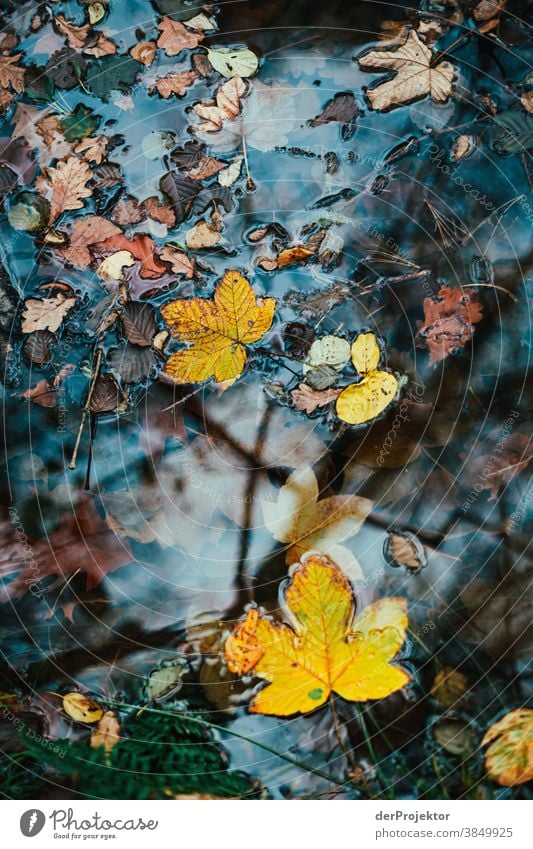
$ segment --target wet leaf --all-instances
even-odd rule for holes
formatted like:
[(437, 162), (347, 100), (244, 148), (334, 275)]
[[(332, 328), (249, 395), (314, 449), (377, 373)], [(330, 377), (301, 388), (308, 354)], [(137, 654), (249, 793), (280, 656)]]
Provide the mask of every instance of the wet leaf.
[[(160, 263), (156, 254), (157, 245), (149, 236), (142, 234), (136, 234), (131, 240), (120, 233), (108, 238), (99, 244), (104, 251), (114, 250), (123, 254), (129, 253), (133, 258), (141, 263), (141, 277), (145, 279), (158, 279), (162, 274), (166, 272), (166, 267)], [(125, 262), (124, 265), (129, 265), (129, 262)], [(112, 256), (107, 259), (112, 260)]]
[(401, 688), (410, 680), (407, 672), (391, 663), (404, 641), (408, 622), (405, 601), (398, 598), (384, 599), (368, 606), (354, 620), (354, 603), (350, 584), (336, 565), (323, 556), (311, 555), (294, 570), (284, 596), (284, 610), (292, 625), (275, 623), (252, 608), (225, 644), (225, 658), (230, 671), (240, 675), (251, 672), (268, 681), (267, 686), (260, 690), (249, 707), (251, 713), (284, 716), (310, 712), (324, 704), (332, 692), (349, 701), (364, 701), (383, 698)]
[(350, 353), (353, 365), (360, 375), (364, 376), (373, 371), (377, 368), (381, 357), (381, 352), (376, 337), (373, 333), (360, 333), (352, 345)]
[[(311, 346), (307, 358), (307, 362), (310, 367), (315, 367), (323, 365), (327, 365), (337, 369), (342, 369), (350, 358), (350, 344), (340, 336), (328, 335), (315, 340)], [(304, 366), (304, 374), (308, 368)]]
[(100, 278), (105, 281), (110, 282), (120, 281), (124, 279), (124, 269), (133, 266), (135, 261), (133, 256), (130, 251), (122, 250), (111, 254), (101, 262), (97, 269), (97, 273)]
[(157, 44), (153, 41), (142, 41), (133, 46), (130, 51), (130, 54), (134, 60), (147, 66), (151, 65), (157, 53)]
[(182, 685), (182, 680), (185, 669), (183, 664), (164, 665), (150, 674), (145, 690), (146, 698), (151, 701), (160, 702), (164, 701), (176, 694)]
[(200, 190), (198, 183), (187, 176), (176, 171), (172, 171), (164, 175), (160, 180), (160, 189), (167, 198), (174, 212), (177, 224), (183, 222), (189, 213), (192, 202)]
[(199, 220), (186, 234), (186, 243), (188, 248), (192, 250), (200, 250), (212, 248), (225, 241), (221, 233), (221, 227), (219, 223), (208, 222), (204, 220)]
[(174, 20), (168, 16), (164, 16), (157, 26), (161, 33), (156, 44), (164, 50), (168, 56), (176, 56), (184, 49), (190, 49), (195, 48), (204, 37), (203, 33), (199, 32), (194, 32), (186, 27), (181, 22)]
[(47, 200), (31, 192), (22, 192), (17, 198), (15, 203), (10, 204), (8, 211), (8, 219), (10, 224), (14, 229), (19, 231), (36, 232), (43, 229), (48, 223), (50, 216), (50, 206)]
[(398, 391), (398, 382), (395, 376), (382, 370), (377, 370), (370, 373), (359, 383), (348, 386), (339, 396), (336, 403), (336, 412), (339, 419), (352, 425), (359, 425), (372, 420), (382, 413), (394, 399)]
[(41, 379), (38, 383), (21, 394), (21, 399), (30, 401), (44, 407), (55, 407), (57, 403), (57, 396), (54, 390), (50, 386), (46, 379)]
[(37, 299), (31, 298), (25, 301), (22, 319), (22, 333), (30, 333), (41, 330), (57, 331), (68, 313), (74, 306), (76, 302), (76, 297), (69, 297), (59, 292), (58, 294), (46, 299)]
[(64, 161), (58, 162), (56, 166), (43, 169), (43, 175), (38, 178), (36, 186), (41, 193), (50, 200), (50, 223), (54, 222), (61, 212), (81, 208), (84, 204), (84, 199), (92, 196), (92, 189), (88, 188), (87, 184), (92, 177), (92, 173), (87, 163), (75, 156), (70, 156)]
[(383, 111), (395, 106), (406, 104), (429, 94), (435, 102), (445, 102), (451, 93), (455, 70), (453, 64), (447, 61), (442, 61), (433, 66), (433, 53), (421, 40), (415, 31), (411, 30), (403, 44), (387, 49), (373, 49), (358, 58), (359, 66), (366, 70), (384, 70), (396, 72), (392, 78), (368, 89), (366, 93), (373, 109)]
[(114, 711), (106, 711), (99, 720), (97, 728), (91, 733), (90, 742), (91, 748), (96, 749), (103, 747), (107, 755), (120, 741), (120, 723)]
[(148, 215), (151, 219), (163, 224), (170, 228), (176, 225), (176, 218), (173, 210), (166, 204), (162, 203), (155, 197), (150, 197), (143, 201), (142, 205)]
[(424, 313), (424, 321), (417, 321), (418, 331), (417, 340), (428, 348), (430, 353), (430, 364), (436, 364), (452, 354), (457, 353), (471, 340), (475, 324), (482, 320), (482, 309), (476, 290), (453, 289), (444, 285), (439, 291), (437, 295), (430, 298), (425, 298), (423, 303)]
[(213, 302), (200, 298), (172, 301), (161, 307), (161, 312), (170, 329), (173, 338), (191, 343), (191, 348), (171, 355), (165, 366), (165, 370), (177, 383), (197, 383), (212, 377), (218, 382), (238, 377), (242, 373), (247, 358), (245, 345), (260, 340), (272, 325), (275, 303), (274, 298), (258, 299), (248, 281), (236, 271), (227, 271), (215, 290)]
[(151, 304), (135, 301), (130, 301), (125, 307), (121, 317), (121, 321), (128, 341), (136, 345), (145, 346), (151, 345), (156, 329), (154, 310)]
[(416, 572), (423, 568), (427, 563), (427, 559), (423, 545), (420, 542), (414, 535), (407, 532), (389, 532), (384, 547), (384, 556), (391, 565), (397, 567), (403, 567), (412, 572)]
[(87, 73), (87, 85), (93, 95), (105, 101), (109, 100), (113, 91), (120, 91), (127, 94), (135, 83), (138, 74), (143, 71), (144, 65), (129, 56), (119, 55), (104, 56), (100, 61), (91, 63)]
[(208, 49), (207, 58), (214, 69), (224, 76), (229, 78), (236, 77), (248, 78), (254, 75), (258, 67), (258, 58), (252, 51), (246, 48), (237, 49), (221, 48)]
[(353, 123), (358, 115), (362, 114), (358, 108), (353, 94), (349, 91), (335, 95), (326, 105), (320, 114), (309, 122), (309, 126), (316, 127), (332, 122), (339, 122), (348, 125)]
[(332, 389), (316, 390), (304, 383), (300, 383), (297, 389), (293, 390), (291, 393), (294, 407), (298, 410), (310, 414), (314, 412), (318, 409), (328, 405), (337, 398), (342, 389)]
[[(130, 384), (147, 380), (150, 376), (154, 376), (157, 365), (157, 360), (154, 351), (151, 347), (141, 346), (127, 343), (124, 347), (115, 349), (108, 354), (107, 363), (109, 368), (120, 380), (122, 384)], [(121, 399), (118, 404), (121, 405)]]
[(178, 275), (182, 274), (188, 279), (193, 279), (195, 272), (194, 265), (194, 261), (187, 256), (186, 253), (178, 250), (167, 244), (161, 253), (160, 259), (169, 263), (170, 263), (173, 272)]
[(374, 506), (369, 499), (353, 495), (337, 495), (319, 499), (320, 494), (317, 480), (311, 468), (304, 465), (292, 473), (280, 490), (277, 501), (262, 501), (262, 507), (266, 527), (277, 541), (287, 544), (285, 559), (288, 564), (296, 563), (307, 551), (318, 551), (331, 557), (355, 579), (361, 577), (360, 565), (350, 551), (340, 544), (358, 533), (364, 521)]
[(50, 330), (38, 330), (27, 335), (24, 341), (23, 348), (23, 355), (33, 363), (37, 365), (41, 365), (50, 362), (51, 358), (51, 344), (55, 341), (55, 336)]
[(63, 708), (66, 714), (74, 720), (78, 722), (91, 723), (99, 722), (103, 715), (103, 710), (99, 704), (87, 696), (81, 693), (73, 692), (66, 694), (63, 698)]
[(337, 283), (325, 290), (316, 289), (306, 293), (292, 290), (288, 291), (284, 297), (284, 303), (285, 303), (304, 316), (314, 317), (326, 314), (336, 306), (344, 303), (348, 296), (348, 291), (346, 286)]
[(74, 224), (74, 228), (70, 234), (68, 247), (62, 248), (56, 251), (64, 260), (79, 268), (83, 268), (89, 265), (92, 260), (90, 248), (94, 245), (120, 233), (120, 228), (113, 223), (101, 216), (90, 215), (77, 218)]
[(477, 735), (475, 730), (467, 720), (460, 717), (450, 716), (446, 716), (438, 720), (433, 729), (434, 736), (439, 746), (447, 752), (455, 756), (465, 758), (472, 754), (475, 750), (477, 745)]
[(101, 120), (101, 116), (95, 115), (93, 111), (82, 104), (78, 104), (72, 113), (63, 117), (58, 118), (58, 126), (67, 141), (72, 142), (79, 141), (93, 134), (99, 126)]
[(60, 33), (66, 37), (69, 47), (78, 50), (84, 47), (90, 30), (90, 23), (79, 26), (72, 21), (67, 20), (63, 15), (58, 15), (54, 17), (54, 25)]
[(468, 680), (466, 676), (457, 670), (450, 667), (443, 667), (436, 675), (431, 688), (431, 694), (436, 701), (443, 707), (447, 709), (456, 705), (462, 698), (468, 690)]
[(198, 73), (193, 70), (187, 70), (176, 73), (170, 73), (163, 77), (158, 77), (155, 81), (153, 85), (149, 87), (148, 92), (150, 93), (157, 91), (161, 97), (167, 99), (173, 95), (183, 96), (198, 77)]
[(111, 375), (104, 374), (100, 374), (96, 380), (90, 402), (90, 411), (96, 414), (111, 412), (116, 411), (120, 406), (123, 400), (122, 395), (116, 382)]
[(511, 711), (489, 728), (482, 740), (482, 746), (489, 746), (485, 754), (485, 766), (488, 773), (498, 784), (509, 787), (524, 783), (533, 779), (533, 710), (524, 708)]

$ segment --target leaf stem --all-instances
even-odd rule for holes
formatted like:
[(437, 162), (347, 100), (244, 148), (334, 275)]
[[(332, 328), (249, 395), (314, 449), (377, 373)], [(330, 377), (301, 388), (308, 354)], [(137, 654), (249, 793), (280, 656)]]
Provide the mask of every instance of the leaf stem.
[(89, 411), (93, 393), (100, 372), (103, 355), (103, 351), (100, 347), (96, 353), (96, 358), (88, 394), (82, 412), (82, 416), (78, 432), (74, 449), (69, 467), (73, 471), (76, 467), (76, 462), (83, 430), (87, 415)]

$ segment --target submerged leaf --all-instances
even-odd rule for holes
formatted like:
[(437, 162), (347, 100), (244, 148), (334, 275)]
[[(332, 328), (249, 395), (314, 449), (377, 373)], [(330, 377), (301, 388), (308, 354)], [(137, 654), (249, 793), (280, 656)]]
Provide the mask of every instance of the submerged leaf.
[(293, 573), (284, 597), (284, 605), (292, 626), (273, 622), (252, 608), (225, 643), (225, 657), (229, 670), (240, 676), (251, 672), (269, 682), (250, 703), (250, 713), (284, 716), (310, 712), (324, 704), (332, 692), (349, 701), (364, 701), (383, 698), (403, 687), (411, 677), (406, 671), (390, 663), (403, 645), (408, 624), (405, 600), (400, 598), (383, 599), (368, 606), (354, 620), (354, 603), (350, 584), (337, 566), (325, 557), (310, 554)]
[(348, 570), (353, 578), (361, 578), (360, 566), (350, 551), (340, 544), (358, 533), (364, 521), (371, 511), (374, 504), (368, 499), (353, 495), (336, 495), (319, 500), (319, 489), (317, 480), (311, 468), (305, 465), (293, 472), (279, 492), (277, 501), (262, 501), (262, 507), (266, 527), (277, 540), (288, 545), (285, 558), (288, 565), (297, 562), (305, 552), (316, 550), (331, 557), (344, 568)]

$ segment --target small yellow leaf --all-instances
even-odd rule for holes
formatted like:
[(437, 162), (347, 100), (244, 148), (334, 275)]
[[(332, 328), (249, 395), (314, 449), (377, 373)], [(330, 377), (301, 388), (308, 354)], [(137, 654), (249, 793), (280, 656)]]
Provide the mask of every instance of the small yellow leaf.
[(450, 667), (444, 667), (436, 675), (431, 688), (431, 695), (438, 701), (440, 705), (446, 708), (450, 708), (456, 705), (468, 690), (468, 680), (464, 674)]
[(485, 755), (485, 765), (489, 776), (502, 786), (511, 786), (524, 783), (533, 779), (533, 709), (518, 709), (507, 713), (504, 717), (489, 728), (482, 741), (482, 746), (490, 744)]
[(76, 721), (88, 723), (94, 723), (99, 721), (103, 715), (103, 710), (99, 704), (82, 693), (73, 692), (63, 696), (63, 708), (66, 714)]
[(390, 663), (403, 644), (408, 623), (405, 600), (400, 598), (383, 599), (368, 606), (354, 620), (354, 603), (350, 584), (339, 568), (328, 558), (315, 554), (302, 561), (294, 572), (285, 594), (286, 615), (294, 625), (278, 624), (251, 610), (225, 643), (225, 658), (230, 671), (242, 675), (252, 672), (269, 683), (256, 696), (250, 707), (251, 713), (285, 716), (309, 712), (324, 704), (332, 692), (349, 701), (363, 701), (383, 698), (403, 687), (411, 677), (406, 671)]
[(173, 338), (185, 342), (191, 343), (189, 349), (172, 354), (165, 366), (165, 371), (178, 383), (198, 383), (213, 377), (219, 383), (239, 376), (243, 372), (247, 357), (244, 345), (259, 341), (271, 326), (274, 314), (275, 301), (271, 298), (257, 298), (247, 279), (234, 269), (226, 272), (215, 291), (213, 301), (195, 297), (190, 299), (170, 301), (161, 308), (161, 312), (170, 329)]
[(364, 376), (378, 367), (381, 353), (376, 337), (373, 333), (360, 333), (357, 337), (351, 347), (351, 357), (353, 365), (360, 375)]
[(337, 399), (336, 404), (337, 415), (341, 420), (353, 425), (363, 424), (380, 415), (393, 400), (398, 390), (398, 381), (395, 376), (385, 371), (375, 370), (357, 384), (353, 384), (344, 389)]

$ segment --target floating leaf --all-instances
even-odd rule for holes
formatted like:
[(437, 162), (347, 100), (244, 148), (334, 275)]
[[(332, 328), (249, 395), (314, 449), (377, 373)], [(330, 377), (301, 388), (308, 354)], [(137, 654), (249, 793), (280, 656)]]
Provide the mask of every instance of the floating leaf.
[(524, 783), (533, 779), (533, 710), (524, 708), (511, 711), (489, 728), (482, 740), (482, 746), (490, 745), (485, 754), (485, 764), (488, 774), (500, 785), (509, 787)]
[(307, 360), (307, 365), (304, 369), (304, 374), (311, 367), (326, 365), (338, 370), (342, 369), (349, 361), (350, 357), (350, 346), (349, 342), (341, 337), (331, 335), (327, 335), (314, 341), (310, 348)]
[(297, 389), (293, 390), (291, 394), (294, 406), (298, 410), (310, 414), (314, 412), (319, 408), (326, 406), (336, 399), (340, 393), (342, 389), (332, 389), (316, 390), (304, 383), (300, 383)]
[(407, 532), (390, 532), (388, 535), (384, 545), (384, 555), (389, 564), (395, 567), (404, 567), (409, 571), (415, 573), (427, 565), (427, 559), (424, 548), (416, 536)]
[(356, 559), (341, 543), (358, 533), (364, 521), (371, 511), (373, 504), (369, 499), (353, 495), (336, 495), (319, 500), (319, 489), (317, 480), (311, 468), (306, 465), (293, 472), (279, 492), (277, 501), (262, 501), (263, 514), (266, 526), (275, 539), (288, 545), (285, 557), (287, 564), (296, 563), (304, 553), (315, 550), (329, 556), (344, 568), (349, 569), (353, 578), (360, 578), (362, 573)]
[(269, 682), (250, 703), (250, 712), (270, 715), (285, 716), (309, 712), (324, 704), (332, 692), (349, 701), (364, 701), (383, 698), (403, 687), (409, 680), (408, 672), (390, 663), (403, 644), (408, 623), (405, 600), (398, 598), (383, 599), (368, 606), (354, 620), (354, 604), (350, 584), (338, 567), (325, 557), (310, 555), (293, 573), (284, 595), (284, 608), (292, 626), (275, 623), (252, 608), (225, 644), (225, 657), (229, 670), (240, 676), (251, 672)]
[(156, 329), (154, 310), (151, 304), (145, 303), (138, 301), (130, 301), (125, 307), (121, 317), (121, 321), (128, 341), (136, 345), (145, 346), (151, 345)]
[(84, 199), (92, 195), (92, 190), (86, 185), (93, 175), (87, 163), (75, 156), (70, 156), (64, 161), (57, 162), (57, 166), (43, 169), (43, 175), (38, 178), (36, 186), (39, 191), (50, 199), (50, 223), (54, 222), (60, 213), (66, 210), (73, 210), (83, 207)]
[(394, 399), (398, 390), (398, 382), (395, 376), (387, 372), (378, 370), (371, 373), (359, 383), (348, 386), (339, 396), (336, 403), (336, 410), (338, 418), (352, 425), (364, 424), (380, 415)]
[(199, 32), (193, 32), (181, 23), (165, 15), (157, 26), (161, 33), (157, 43), (159, 47), (163, 49), (168, 56), (177, 56), (183, 49), (196, 47), (204, 37), (203, 33)]
[(91, 64), (87, 72), (87, 85), (95, 96), (105, 101), (109, 100), (113, 91), (120, 91), (128, 94), (136, 80), (138, 74), (144, 69), (144, 65), (129, 56), (119, 55), (111, 55)]
[(20, 231), (35, 232), (41, 230), (47, 225), (50, 215), (50, 205), (46, 199), (31, 192), (22, 192), (17, 198), (15, 202), (11, 204), (8, 209), (8, 219), (11, 226), (16, 230)]
[(148, 88), (148, 93), (158, 92), (161, 97), (168, 99), (171, 95), (175, 94), (179, 96), (183, 96), (191, 85), (195, 82), (199, 75), (196, 71), (187, 70), (177, 73), (171, 73), (162, 77), (158, 77), (153, 84)]
[(79, 268), (83, 268), (91, 264), (91, 256), (90, 247), (120, 233), (120, 228), (102, 216), (90, 215), (75, 219), (74, 228), (70, 234), (68, 247), (64, 247), (57, 251), (66, 261)]
[(246, 48), (237, 49), (227, 48), (213, 48), (208, 50), (207, 57), (213, 68), (224, 76), (229, 78), (236, 77), (247, 78), (253, 76), (257, 70), (259, 62), (257, 56), (250, 50)]
[(177, 250), (170, 245), (166, 245), (162, 252), (161, 251), (160, 259), (171, 264), (172, 271), (176, 274), (182, 274), (188, 279), (192, 279), (195, 273), (194, 266), (194, 261), (190, 259), (184, 252)]
[(454, 289), (450, 287), (443, 286), (436, 296), (425, 298), (423, 303), (424, 313), (424, 321), (417, 321), (418, 331), (417, 340), (429, 348), (431, 364), (436, 364), (451, 354), (459, 352), (471, 339), (474, 332), (474, 325), (482, 319), (482, 307), (479, 301), (478, 293), (474, 290), (466, 291), (459, 288)]
[(244, 345), (258, 341), (269, 330), (273, 319), (275, 302), (272, 298), (258, 299), (248, 281), (235, 270), (227, 271), (215, 291), (213, 301), (197, 298), (169, 302), (161, 308), (161, 312), (171, 331), (173, 338), (191, 343), (190, 349), (172, 354), (165, 366), (165, 370), (177, 383), (193, 383), (202, 382), (212, 376), (218, 382), (238, 377), (242, 372), (247, 359)]
[(344, 389), (337, 399), (336, 406), (337, 415), (341, 420), (353, 425), (363, 424), (379, 416), (395, 398), (399, 388), (398, 380), (393, 374), (377, 368), (380, 359), (381, 353), (376, 337), (371, 333), (364, 333), (358, 335), (351, 347), (351, 354), (353, 365), (363, 378), (359, 383), (353, 384)]
[(103, 709), (99, 704), (82, 693), (73, 692), (63, 696), (63, 708), (66, 714), (77, 722), (93, 723), (97, 722), (103, 717)]
[(146, 698), (152, 701), (160, 702), (165, 700), (176, 694), (182, 685), (182, 678), (186, 668), (181, 664), (172, 664), (163, 666), (155, 670), (150, 674), (145, 689)]
[(403, 44), (389, 49), (377, 49), (371, 50), (359, 57), (358, 61), (361, 68), (371, 70), (390, 70), (396, 72), (393, 77), (367, 90), (367, 96), (373, 109), (382, 111), (398, 105), (406, 104), (429, 94), (435, 102), (445, 102), (451, 93), (455, 70), (454, 65), (447, 61), (442, 61), (433, 66), (433, 53), (421, 40), (416, 31), (411, 30)]
[(31, 298), (27, 300), (24, 305), (22, 328), (22, 333), (29, 333), (40, 330), (48, 330), (54, 332), (58, 330), (66, 315), (74, 306), (76, 302), (76, 297), (69, 297), (62, 293), (61, 293), (46, 299), (37, 299)]
[(168, 200), (175, 214), (176, 222), (178, 224), (185, 220), (190, 211), (192, 202), (200, 190), (198, 183), (187, 176), (176, 171), (172, 171), (161, 177), (159, 185), (161, 190)]

